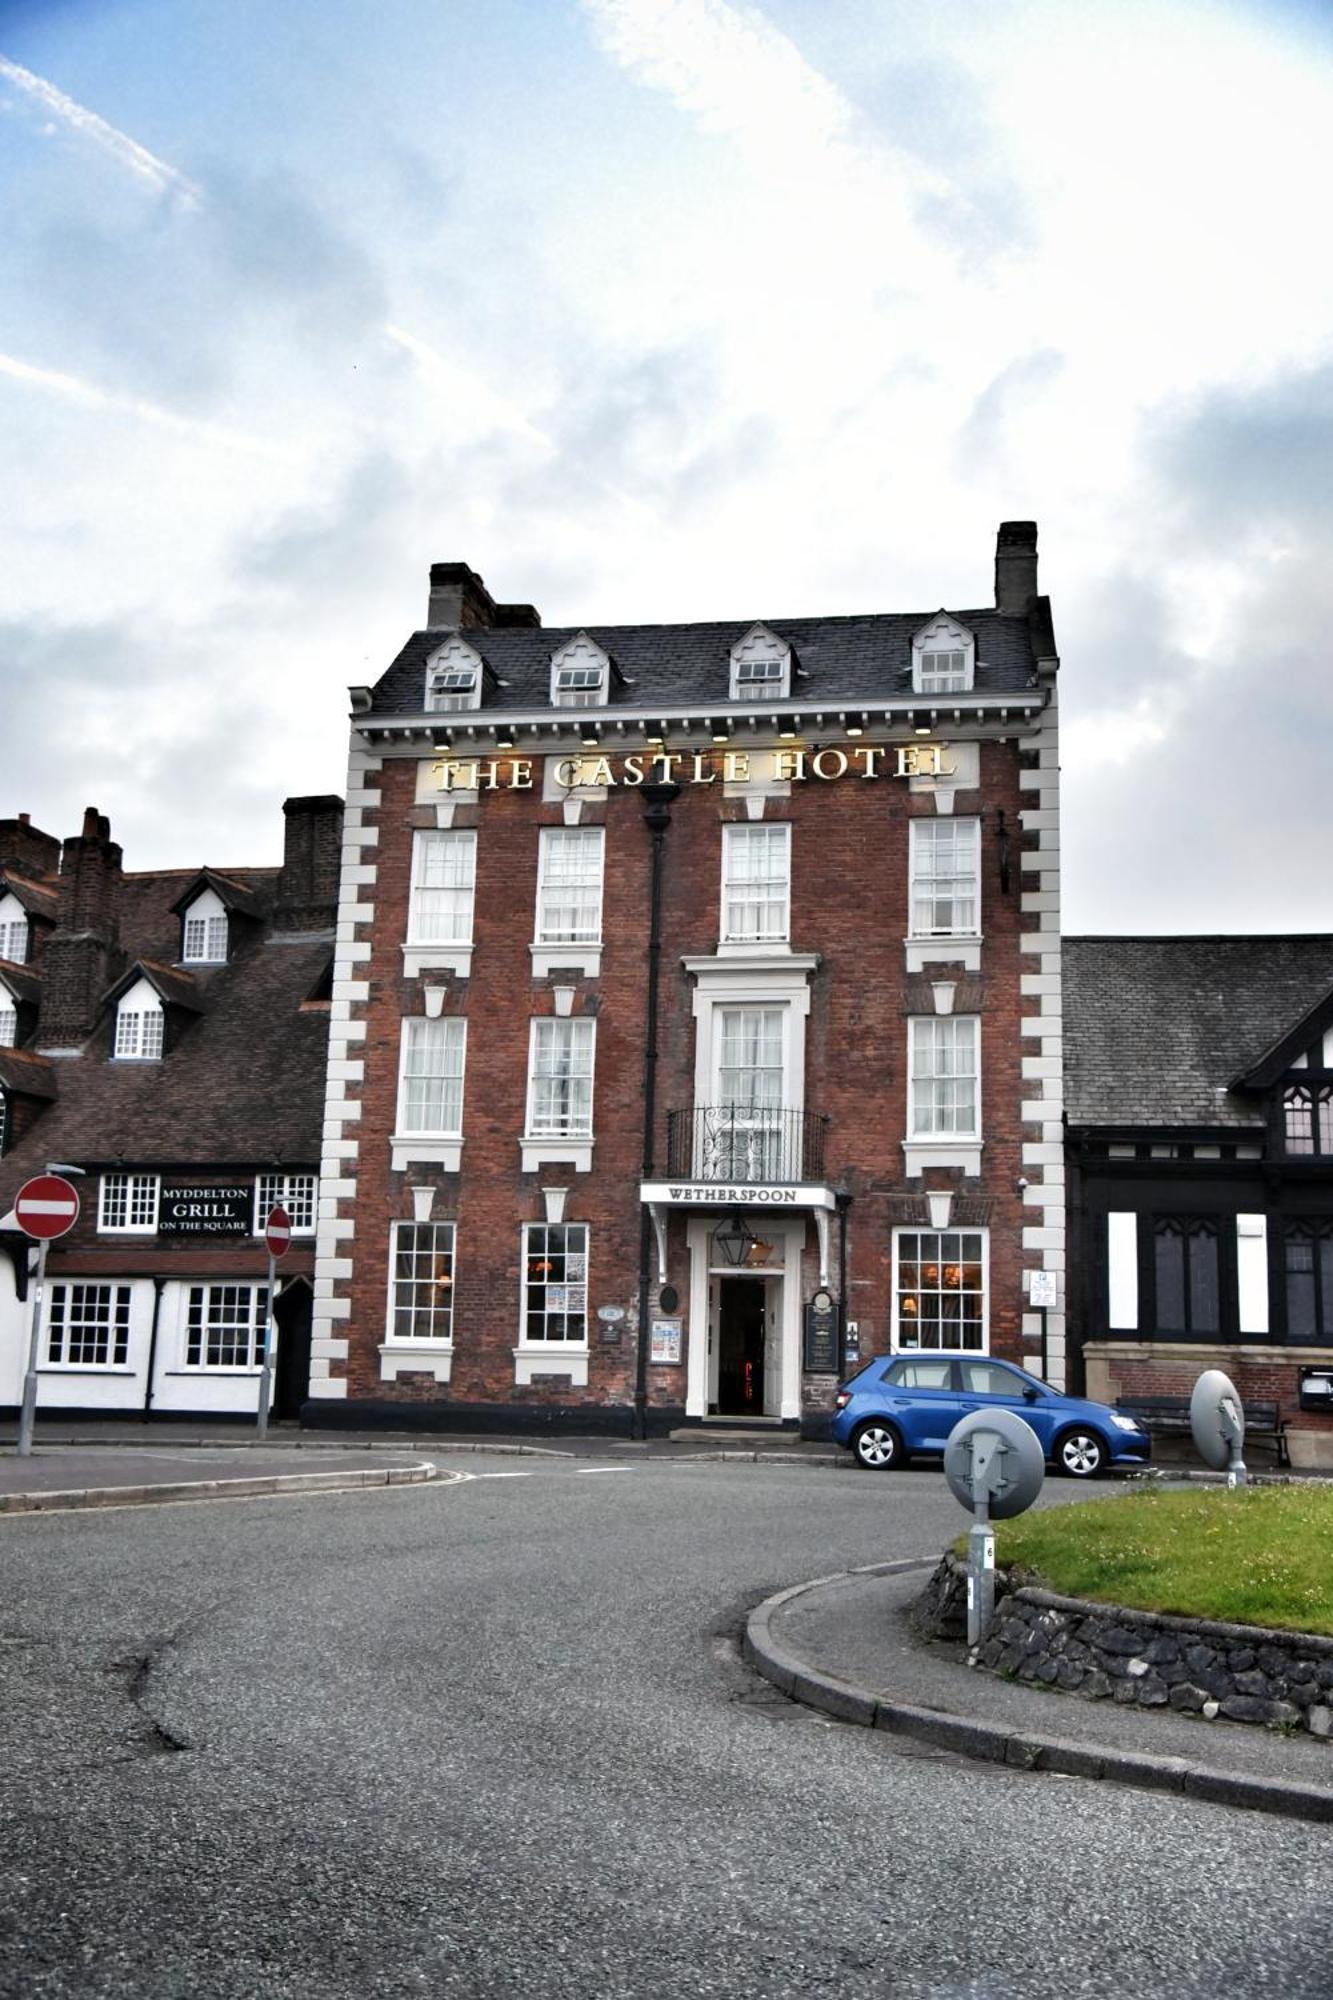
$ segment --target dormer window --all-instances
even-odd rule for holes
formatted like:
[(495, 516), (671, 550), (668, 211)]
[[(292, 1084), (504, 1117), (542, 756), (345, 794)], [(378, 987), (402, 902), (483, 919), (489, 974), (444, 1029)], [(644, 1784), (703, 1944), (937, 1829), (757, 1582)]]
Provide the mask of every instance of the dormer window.
[(943, 695), (970, 691), (974, 686), (975, 642), (972, 633), (948, 614), (942, 611), (912, 639), (913, 689), (922, 694)]
[(164, 1013), (161, 998), (147, 980), (139, 979), (120, 1001), (116, 1010), (113, 1054), (116, 1059), (148, 1061), (162, 1058), (164, 1042)]
[(553, 707), (584, 708), (604, 705), (608, 698), (610, 667), (609, 656), (582, 631), (552, 656), (550, 696)]
[(0, 984), (0, 1047), (16, 1047), (17, 1037), (17, 1006), (14, 997), (4, 986)]
[(455, 634), (433, 654), (427, 664), (425, 706), (428, 712), (454, 712), (478, 709), (481, 705), (485, 664), (472, 646)]
[(225, 964), (228, 952), (228, 921), (226, 909), (215, 892), (206, 889), (186, 910), (183, 921), (182, 963)]
[(0, 959), (19, 964), (27, 963), (29, 951), (29, 924), (27, 916), (16, 896), (10, 893), (0, 899)]
[(734, 700), (776, 700), (788, 697), (791, 692), (792, 657), (790, 646), (762, 624), (754, 626), (732, 647), (730, 657), (730, 698)]

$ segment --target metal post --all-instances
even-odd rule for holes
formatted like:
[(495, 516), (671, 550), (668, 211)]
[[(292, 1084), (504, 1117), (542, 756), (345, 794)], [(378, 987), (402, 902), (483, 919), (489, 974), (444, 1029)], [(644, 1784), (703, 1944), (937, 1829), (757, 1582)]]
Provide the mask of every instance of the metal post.
[(998, 1441), (976, 1431), (971, 1439), (973, 1472), (974, 1522), (968, 1536), (967, 1636), (970, 1649), (979, 1646), (988, 1635), (994, 1612), (995, 1540), (989, 1517), (989, 1492), (986, 1475)]
[(1248, 1480), (1248, 1473), (1243, 1457), (1243, 1445), (1241, 1441), (1233, 1439), (1230, 1443), (1230, 1457), (1226, 1477), (1227, 1489), (1233, 1489), (1245, 1486)]
[(24, 1379), (18, 1447), (18, 1456), (31, 1456), (37, 1394), (42, 1304), (44, 1293), (48, 1241), (44, 1238), (39, 1240), (37, 1270), (33, 1297), (28, 1362)]
[(268, 1283), (264, 1349), (259, 1391), (257, 1435), (261, 1441), (267, 1438), (271, 1385), (275, 1324), (274, 1306), (275, 1302), (275, 1258), (270, 1250), (268, 1257)]

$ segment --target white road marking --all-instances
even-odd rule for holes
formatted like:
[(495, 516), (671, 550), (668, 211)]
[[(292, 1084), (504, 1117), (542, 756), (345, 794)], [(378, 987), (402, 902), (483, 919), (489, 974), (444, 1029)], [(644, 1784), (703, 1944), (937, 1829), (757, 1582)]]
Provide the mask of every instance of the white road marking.
[(639, 1468), (620, 1465), (581, 1468), (579, 1476), (595, 1476), (609, 1474), (624, 1474), (631, 1473)]

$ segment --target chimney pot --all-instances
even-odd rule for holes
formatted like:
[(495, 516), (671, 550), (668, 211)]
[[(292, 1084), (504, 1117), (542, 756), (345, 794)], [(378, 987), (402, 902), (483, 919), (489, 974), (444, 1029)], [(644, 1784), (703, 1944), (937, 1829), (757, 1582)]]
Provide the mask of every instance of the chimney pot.
[(1025, 615), (1031, 601), (1037, 596), (1037, 523), (1029, 521), (1009, 521), (1000, 524), (997, 537), (995, 561), (995, 604), (997, 612), (1010, 615)]

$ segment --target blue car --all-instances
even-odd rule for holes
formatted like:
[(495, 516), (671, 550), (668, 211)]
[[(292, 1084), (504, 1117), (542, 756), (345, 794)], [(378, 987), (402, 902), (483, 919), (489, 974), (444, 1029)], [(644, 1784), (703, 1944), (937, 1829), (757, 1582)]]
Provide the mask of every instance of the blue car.
[(1016, 1411), (1036, 1432), (1048, 1461), (1059, 1471), (1076, 1478), (1092, 1479), (1109, 1467), (1143, 1466), (1151, 1461), (1151, 1440), (1140, 1422), (1098, 1403), (1064, 1395), (1011, 1363), (972, 1353), (920, 1352), (881, 1357), (869, 1363), (839, 1389), (832, 1427), (833, 1440), (852, 1451), (859, 1466), (872, 1470), (903, 1466), (912, 1456), (942, 1456), (949, 1433), (964, 1416), (992, 1407)]

